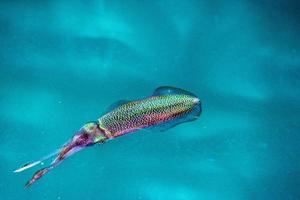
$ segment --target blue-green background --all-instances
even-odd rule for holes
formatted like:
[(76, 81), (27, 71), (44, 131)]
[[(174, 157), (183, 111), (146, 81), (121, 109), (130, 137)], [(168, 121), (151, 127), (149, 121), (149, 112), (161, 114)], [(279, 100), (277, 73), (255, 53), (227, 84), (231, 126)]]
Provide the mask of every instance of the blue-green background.
[[(300, 199), (300, 122), (300, 24), (300, 1), (282, 0), (227, 0), (187, 1), (177, 0), (155, 1), (75, 1), (71, 0), (21, 1), (1, 0), (0, 5), (0, 199), (56, 200), (105, 200), (109, 199), (178, 200), (232, 200), (247, 199), (295, 200)], [(37, 168), (18, 174), (11, 173), (14, 169), (27, 162), (47, 154), (65, 142), (86, 122), (100, 117), (111, 103), (121, 99), (135, 99), (151, 95), (152, 91), (160, 85), (170, 85), (186, 89), (197, 94), (203, 103), (203, 113), (197, 121), (178, 126), (164, 133), (144, 131), (118, 138), (103, 145), (87, 149), (70, 158), (27, 190), (22, 187), (31, 176)]]

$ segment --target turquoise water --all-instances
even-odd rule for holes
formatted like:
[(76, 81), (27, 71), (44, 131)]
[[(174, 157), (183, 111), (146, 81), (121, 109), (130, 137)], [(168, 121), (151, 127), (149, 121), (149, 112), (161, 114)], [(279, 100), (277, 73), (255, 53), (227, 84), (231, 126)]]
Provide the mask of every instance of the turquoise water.
[[(114, 199), (173, 200), (230, 200), (249, 199), (295, 200), (300, 199), (300, 134), (300, 105), (300, 42), (299, 37), (300, 29), (299, 2), (290, 0), (234, 1), (91, 1), (0, 1), (0, 8), (0, 151), (0, 199), (61, 200), (73, 199), (102, 200)], [(143, 131), (116, 139), (105, 144), (89, 148), (71, 157), (28, 189), (24, 189), (24, 184), (32, 175), (38, 167), (19, 174), (11, 173), (20, 165), (49, 153), (67, 141), (85, 122), (94, 120), (101, 116), (113, 102), (122, 99), (136, 99), (151, 95), (154, 89), (162, 85), (170, 85), (186, 89), (198, 95), (203, 104), (203, 113), (197, 121), (180, 125), (164, 133)]]

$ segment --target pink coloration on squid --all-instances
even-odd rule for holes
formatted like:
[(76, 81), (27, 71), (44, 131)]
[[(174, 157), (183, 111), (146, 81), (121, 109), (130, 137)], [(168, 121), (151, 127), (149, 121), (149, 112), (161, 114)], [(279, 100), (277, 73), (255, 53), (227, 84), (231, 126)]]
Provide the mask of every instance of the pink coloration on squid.
[(123, 101), (115, 104), (113, 108), (96, 122), (86, 123), (73, 137), (70, 141), (61, 148), (53, 153), (39, 160), (29, 163), (14, 171), (15, 173), (23, 171), (39, 164), (43, 161), (55, 156), (56, 157), (49, 166), (37, 171), (25, 186), (29, 187), (44, 175), (53, 169), (69, 156), (89, 146), (96, 144), (103, 143), (108, 140), (143, 129), (150, 128), (157, 128), (162, 131), (166, 130), (179, 124), (197, 119), (201, 112), (201, 104), (199, 99), (193, 94), (184, 90), (172, 87), (161, 87), (156, 89), (152, 96), (136, 101)]

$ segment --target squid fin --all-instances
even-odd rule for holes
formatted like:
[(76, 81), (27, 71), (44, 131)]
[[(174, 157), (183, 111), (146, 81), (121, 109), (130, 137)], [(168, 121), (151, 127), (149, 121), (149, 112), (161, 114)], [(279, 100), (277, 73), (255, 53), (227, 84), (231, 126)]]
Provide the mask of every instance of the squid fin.
[(156, 88), (153, 94), (153, 96), (167, 95), (174, 94), (182, 94), (189, 95), (194, 97), (198, 97), (196, 95), (192, 93), (182, 89), (170, 86), (163, 86)]
[(127, 100), (119, 100), (115, 102), (108, 107), (106, 111), (109, 112), (118, 107), (125, 104), (131, 102)]

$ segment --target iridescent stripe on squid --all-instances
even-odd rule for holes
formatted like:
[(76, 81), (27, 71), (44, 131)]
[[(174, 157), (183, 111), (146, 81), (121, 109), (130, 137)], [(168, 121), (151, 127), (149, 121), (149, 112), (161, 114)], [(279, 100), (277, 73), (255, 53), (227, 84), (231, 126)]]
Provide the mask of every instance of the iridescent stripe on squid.
[(142, 100), (130, 102), (119, 106), (99, 119), (100, 128), (104, 130), (106, 134), (110, 138), (116, 137), (121, 135), (141, 129), (163, 124), (179, 119), (186, 116), (193, 111), (199, 102), (198, 98), (189, 95), (181, 94), (173, 94), (170, 95), (153, 96)]

